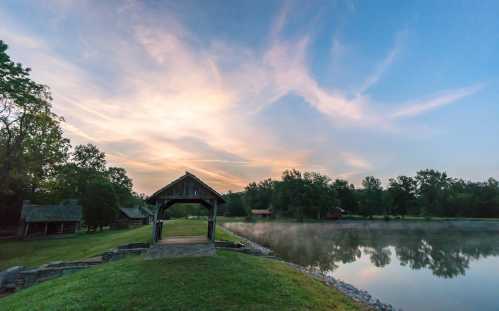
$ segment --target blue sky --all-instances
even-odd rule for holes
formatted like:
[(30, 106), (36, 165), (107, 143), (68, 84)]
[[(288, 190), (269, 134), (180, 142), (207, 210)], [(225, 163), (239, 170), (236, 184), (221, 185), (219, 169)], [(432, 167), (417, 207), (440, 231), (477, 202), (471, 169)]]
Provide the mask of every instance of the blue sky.
[(499, 2), (492, 1), (115, 1), (1, 1), (0, 6), (0, 39), (8, 43), (11, 57), (33, 68), (33, 78), (52, 87), (55, 112), (65, 117), (64, 130), (73, 143), (94, 143), (107, 153), (110, 164), (125, 167), (133, 178), (137, 191), (149, 193), (189, 169), (221, 190), (239, 190), (248, 182), (269, 177), (278, 178), (283, 170), (289, 168), (318, 171), (334, 178), (345, 178), (358, 185), (365, 175), (376, 175), (384, 180), (402, 174), (414, 174), (418, 169), (433, 168), (447, 171), (452, 176), (476, 180), (499, 177), (499, 57)]

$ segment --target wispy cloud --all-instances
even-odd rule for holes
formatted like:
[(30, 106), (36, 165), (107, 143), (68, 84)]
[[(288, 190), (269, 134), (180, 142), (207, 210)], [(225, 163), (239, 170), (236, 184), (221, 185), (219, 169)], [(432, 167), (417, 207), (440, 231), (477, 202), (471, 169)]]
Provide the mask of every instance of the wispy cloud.
[[(113, 10), (105, 2), (92, 9), (92, 16), (80, 15), (82, 24), (92, 24), (87, 28), (81, 27), (78, 41), (86, 43), (78, 51), (81, 55), (66, 55), (49, 44), (50, 38), (38, 37), (8, 21), (0, 35), (11, 43), (18, 60), (33, 67), (33, 74), (38, 80), (51, 86), (54, 97), (54, 109), (68, 120), (62, 127), (75, 143), (95, 142), (108, 153), (111, 164), (127, 167), (139, 191), (151, 192), (187, 169), (196, 172), (219, 190), (240, 189), (248, 182), (270, 176), (277, 177), (286, 168), (319, 169), (336, 176), (357, 176), (373, 169), (376, 165), (345, 148), (328, 146), (329, 141), (316, 140), (317, 149), (300, 150), (299, 146), (312, 141), (294, 138), (293, 146), (284, 145), (271, 129), (259, 127), (254, 120), (258, 114), (288, 95), (300, 96), (315, 111), (329, 121), (328, 132), (334, 127), (368, 128), (375, 131), (386, 127), (397, 119), (422, 114), (477, 92), (481, 85), (449, 91), (424, 101), (414, 103), (390, 114), (372, 111), (370, 98), (363, 93), (377, 83), (401, 51), (402, 39), (396, 38), (394, 46), (372, 74), (366, 78), (357, 96), (347, 96), (343, 91), (323, 86), (309, 68), (308, 52), (315, 38), (310, 34), (286, 39), (282, 34), (290, 14), (287, 5), (278, 13), (270, 29), (267, 45), (260, 50), (215, 38), (204, 45), (170, 12), (158, 16), (149, 12), (141, 2), (131, 2)], [(329, 152), (339, 155), (323, 165), (312, 160), (312, 153)], [(72, 11), (72, 2), (66, 2), (63, 9), (67, 12)], [(85, 12), (85, 2), (78, 4), (77, 12)], [(345, 50), (337, 42), (337, 51)], [(324, 133), (309, 133), (315, 137)]]
[(407, 34), (407, 30), (405, 30), (397, 33), (395, 37), (395, 41), (393, 46), (388, 52), (384, 59), (378, 64), (374, 70), (365, 80), (357, 93), (362, 94), (369, 90), (369, 89), (378, 82), (384, 73), (393, 63), (400, 52), (402, 48), (403, 43)]
[(276, 18), (274, 19), (270, 33), (271, 40), (273, 40), (278, 37), (280, 33), (283, 29), (287, 20), (288, 16), (289, 8), (289, 2), (285, 2), (285, 3), (281, 8)]
[(484, 86), (484, 84), (477, 84), (462, 88), (450, 90), (440, 93), (427, 99), (423, 100), (407, 105), (391, 114), (390, 117), (392, 119), (396, 119), (414, 117), (419, 115), (442, 107), (456, 102), (465, 97), (470, 96), (476, 93), (481, 90)]
[(265, 62), (270, 68), (270, 72), (273, 84), (277, 97), (292, 93), (298, 94), (319, 111), (331, 119), (339, 123), (347, 122), (348, 123), (354, 122), (359, 124), (367, 121), (368, 117), (362, 107), (360, 102), (352, 101), (338, 91), (334, 92), (321, 87), (317, 81), (310, 74), (306, 64), (307, 49), (310, 39), (309, 37), (304, 37), (299, 40), (294, 42), (290, 42), (278, 41), (274, 43), (264, 56)]
[(363, 171), (369, 170), (372, 168), (372, 164), (368, 161), (360, 156), (349, 152), (344, 152), (340, 154), (346, 164), (352, 168), (356, 169), (365, 170)]

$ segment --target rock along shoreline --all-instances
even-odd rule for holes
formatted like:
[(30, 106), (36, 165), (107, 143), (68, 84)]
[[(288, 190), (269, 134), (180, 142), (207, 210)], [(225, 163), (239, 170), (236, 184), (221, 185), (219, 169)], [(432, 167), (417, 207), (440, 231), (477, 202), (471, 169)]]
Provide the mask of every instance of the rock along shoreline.
[(385, 303), (374, 297), (365, 290), (361, 290), (352, 285), (337, 279), (332, 276), (326, 275), (317, 270), (311, 269), (286, 261), (281, 258), (274, 256), (272, 250), (246, 238), (239, 235), (222, 225), (222, 229), (240, 239), (248, 249), (244, 250), (239, 250), (250, 254), (272, 258), (283, 262), (293, 268), (314, 278), (319, 280), (327, 285), (336, 289), (356, 301), (366, 305), (374, 310), (385, 311), (393, 311), (397, 310), (401, 311), (403, 309), (397, 309), (393, 306), (391, 304)]

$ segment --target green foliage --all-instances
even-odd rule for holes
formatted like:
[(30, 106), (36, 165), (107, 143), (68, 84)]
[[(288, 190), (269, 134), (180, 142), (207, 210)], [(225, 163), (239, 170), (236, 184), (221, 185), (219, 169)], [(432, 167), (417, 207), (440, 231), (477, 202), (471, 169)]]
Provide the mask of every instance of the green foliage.
[(108, 176), (112, 184), (122, 189), (126, 190), (129, 192), (133, 191), (132, 190), (133, 184), (131, 179), (127, 176), (127, 172), (124, 168), (116, 167), (110, 167), (107, 171)]
[(107, 169), (106, 174), (109, 181), (113, 186), (118, 202), (119, 206), (124, 207), (132, 207), (136, 205), (140, 205), (142, 200), (137, 200), (137, 195), (134, 194), (132, 190), (133, 186), (132, 180), (127, 176), (127, 172), (124, 168), (116, 167), (111, 167)]
[(300, 221), (307, 217), (320, 218), (326, 215), (326, 213), (337, 205), (336, 198), (336, 192), (329, 177), (313, 172), (308, 172), (302, 173), (297, 170), (287, 170), (283, 172), (281, 181), (273, 181), (269, 179), (263, 181), (259, 183), (250, 183), (246, 188), (244, 193), (233, 194), (227, 195), (230, 201), (228, 211), (225, 215), (236, 215), (234, 210), (238, 210), (237, 215), (244, 216), (240, 203), (241, 197), (244, 204), (244, 212), (249, 213), (251, 209), (271, 209), (274, 214), (290, 217), (294, 217)]
[(234, 193), (229, 191), (228, 193), (224, 195), (224, 198), (226, 202), (224, 208), (224, 216), (236, 217), (239, 216), (246, 216), (250, 214), (250, 212), (246, 207), (244, 200), (244, 194), (242, 193)]
[(108, 169), (106, 165), (105, 154), (92, 144), (76, 146), (70, 155), (69, 151), (71, 147), (68, 139), (63, 137), (63, 132), (59, 124), (64, 120), (51, 112), (51, 98), (48, 88), (31, 80), (29, 68), (25, 68), (20, 64), (14, 63), (6, 53), (7, 46), (0, 40), (0, 193), (0, 224), (17, 224), (19, 218), (22, 199), (29, 199), (36, 203), (58, 203), (64, 199), (77, 198), (84, 203), (84, 221), (91, 226), (102, 226), (110, 223), (116, 212), (117, 206), (131, 206), (142, 201), (132, 190), (133, 183), (123, 168), (112, 167)]
[[(341, 208), (350, 214), (357, 214), (371, 218), (375, 215), (383, 215), (386, 220), (390, 215), (394, 216), (399, 215), (403, 217), (407, 215), (428, 217), (452, 217), (495, 218), (499, 217), (499, 182), (492, 178), (485, 182), (472, 182), (449, 178), (446, 173), (428, 169), (417, 172), (415, 177), (405, 176), (389, 179), (388, 188), (383, 190), (381, 180), (372, 176), (367, 176), (362, 182), (362, 189), (357, 189), (345, 180), (337, 179), (333, 182), (327, 176), (312, 172), (302, 173), (296, 170), (287, 170), (283, 172), (282, 180), (267, 181), (259, 183), (250, 183), (244, 192), (236, 194), (244, 199), (246, 210), (271, 206), (274, 215), (286, 217), (293, 217), (300, 221), (306, 218), (323, 218), (330, 209), (337, 207)], [(270, 198), (272, 203), (268, 204)]]
[(168, 208), (166, 212), (169, 218), (185, 218), (189, 216), (207, 216), (208, 214), (208, 209), (204, 207), (199, 204), (174, 204), (174, 205), (169, 208)]
[(0, 225), (5, 222), (17, 223), (20, 210), (20, 202), (22, 198), (28, 198), (41, 188), (52, 176), (55, 168), (66, 160), (69, 147), (69, 141), (63, 137), (59, 123), (63, 120), (51, 111), (51, 96), (47, 86), (34, 82), (30, 77), (30, 69), (12, 61), (7, 53), (7, 45), (0, 39)]
[(391, 178), (389, 182), (388, 192), (391, 197), (394, 209), (393, 210), (394, 214), (402, 215), (402, 217), (406, 215), (408, 211), (412, 210), (412, 208), (416, 202), (416, 196), (417, 184), (415, 179), (411, 177), (403, 176), (399, 176), (395, 179)]
[[(245, 194), (244, 198), (245, 208), (248, 211), (252, 209), (267, 209), (271, 207), (272, 202), (272, 198), (273, 184), (271, 179), (267, 179), (262, 181), (257, 184), (253, 182), (248, 185), (245, 189)], [(243, 216), (242, 214), (237, 216)]]
[(104, 178), (95, 178), (87, 183), (80, 201), (83, 208), (83, 214), (85, 221), (85, 223), (89, 229), (94, 229), (99, 226), (100, 227), (110, 225), (116, 217), (118, 212), (118, 200), (112, 183)]
[(445, 205), (449, 188), (451, 183), (451, 179), (447, 177), (446, 173), (430, 169), (418, 171), (415, 178), (417, 182), (417, 192), (421, 205), (422, 203), (421, 214), (425, 216), (433, 214), (441, 216), (445, 214)]
[(358, 202), (355, 196), (355, 188), (353, 184), (349, 184), (348, 181), (340, 179), (336, 179), (333, 184), (333, 187), (336, 193), (337, 198), (339, 205), (339, 207), (348, 212), (354, 214), (358, 213)]
[(315, 215), (317, 219), (321, 219), (326, 213), (336, 205), (336, 194), (334, 189), (331, 184), (331, 180), (328, 176), (313, 172), (305, 172), (303, 176), (304, 176), (306, 194), (305, 197), (306, 203), (304, 206), (304, 214), (308, 216)]
[(80, 169), (86, 170), (94, 172), (104, 172), (106, 169), (106, 164), (105, 153), (101, 152), (95, 145), (91, 144), (81, 145), (76, 146), (72, 155), (73, 161)]
[(365, 216), (371, 216), (378, 213), (382, 211), (383, 199), (383, 191), (381, 183), (381, 180), (372, 176), (368, 176), (363, 179), (362, 184), (363, 188), (360, 194), (360, 213)]

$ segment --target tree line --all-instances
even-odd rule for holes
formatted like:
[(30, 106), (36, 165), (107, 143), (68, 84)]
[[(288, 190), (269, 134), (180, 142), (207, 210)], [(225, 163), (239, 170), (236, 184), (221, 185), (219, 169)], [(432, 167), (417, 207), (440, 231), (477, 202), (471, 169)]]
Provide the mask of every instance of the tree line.
[(118, 211), (118, 206), (129, 206), (141, 201), (137, 194), (132, 191), (132, 181), (127, 175), (125, 169), (118, 167), (107, 167), (105, 155), (93, 144), (71, 146), (69, 139), (63, 136), (61, 124), (64, 120), (52, 111), (52, 98), (49, 88), (32, 80), (30, 76), (30, 69), (11, 60), (7, 52), (8, 46), (0, 39), (0, 225), (16, 225), (19, 220), (23, 200), (30, 200), (36, 203), (58, 203), (64, 199), (78, 199), (83, 207), (84, 221), (89, 228), (101, 227), (110, 224)]
[(326, 217), (329, 212), (339, 208), (344, 210), (348, 214), (360, 215), (367, 218), (377, 215), (391, 216), (456, 217), (499, 218), (499, 182), (492, 177), (484, 182), (474, 182), (450, 177), (444, 172), (432, 169), (419, 170), (415, 176), (399, 176), (395, 178), (390, 178), (387, 186), (383, 187), (381, 180), (373, 176), (367, 176), (362, 181), (362, 186), (358, 188), (344, 179), (337, 179), (333, 180), (328, 176), (314, 172), (301, 172), (294, 169), (284, 171), (280, 180), (267, 179), (259, 182), (252, 182), (245, 187), (244, 191), (236, 193), (229, 192), (225, 196), (227, 203), (223, 212), (227, 216), (249, 216), (251, 209), (272, 209), (274, 217), (291, 217), (301, 220), (308, 218), (322, 219)]

